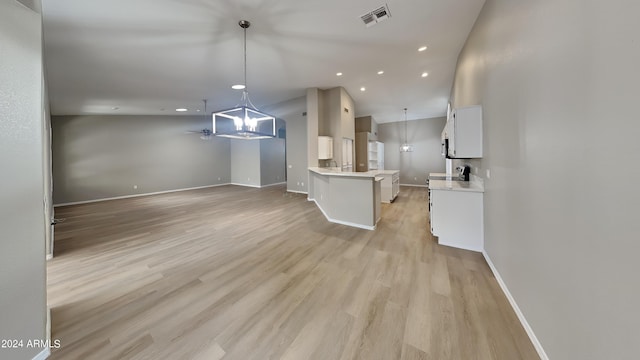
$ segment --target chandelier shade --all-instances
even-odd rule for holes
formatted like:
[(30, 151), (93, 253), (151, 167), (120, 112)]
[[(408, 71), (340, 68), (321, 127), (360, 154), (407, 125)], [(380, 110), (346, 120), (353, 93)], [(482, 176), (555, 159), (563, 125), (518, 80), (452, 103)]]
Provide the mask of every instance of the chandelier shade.
[(246, 20), (241, 20), (238, 24), (244, 31), (244, 87), (240, 103), (233, 108), (212, 113), (212, 133), (217, 136), (235, 139), (263, 139), (274, 138), (276, 135), (276, 121), (275, 117), (260, 111), (253, 105), (249, 97), (247, 82), (247, 50), (246, 31), (250, 26), (250, 22)]
[(413, 146), (408, 143), (407, 136), (407, 108), (404, 108), (404, 142), (400, 147), (400, 152), (413, 152)]
[(275, 117), (261, 112), (256, 109), (246, 106), (238, 106), (234, 108), (217, 112), (213, 114), (213, 133), (217, 136), (235, 139), (265, 139), (275, 137), (276, 131), (276, 126)]

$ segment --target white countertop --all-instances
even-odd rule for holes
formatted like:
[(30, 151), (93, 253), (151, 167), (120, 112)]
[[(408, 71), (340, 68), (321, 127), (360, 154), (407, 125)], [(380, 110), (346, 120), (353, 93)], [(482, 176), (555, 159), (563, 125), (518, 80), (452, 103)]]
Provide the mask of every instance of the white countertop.
[(399, 170), (371, 170), (370, 172), (376, 173), (380, 175), (392, 175), (399, 172)]
[(480, 192), (484, 192), (484, 187), (480, 184), (476, 182), (465, 181), (447, 180), (429, 180), (429, 190), (448, 190), (457, 191)]
[(361, 178), (375, 178), (378, 173), (372, 172), (344, 172), (340, 170), (327, 168), (315, 167), (309, 167), (308, 169), (313, 172), (321, 175), (328, 176), (356, 177)]
[(328, 176), (358, 177), (361, 178), (373, 178), (380, 177), (377, 175), (390, 175), (395, 173), (400, 170), (373, 170), (365, 172), (344, 172), (338, 169), (332, 168), (310, 167), (307, 169), (318, 174)]
[(448, 180), (444, 178), (447, 178), (451, 180), (458, 180), (459, 176), (457, 173), (452, 174), (451, 176), (447, 176), (447, 174), (445, 173), (429, 173), (429, 180)]

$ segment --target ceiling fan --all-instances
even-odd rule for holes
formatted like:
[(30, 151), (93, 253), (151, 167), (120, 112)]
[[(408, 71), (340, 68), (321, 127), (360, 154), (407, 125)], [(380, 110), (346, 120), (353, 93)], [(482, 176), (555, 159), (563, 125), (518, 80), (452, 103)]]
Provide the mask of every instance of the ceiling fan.
[[(186, 133), (191, 133), (200, 134), (200, 139), (205, 140), (211, 140), (213, 136), (213, 134), (212, 130), (208, 129), (204, 129), (195, 131), (186, 131)], [(206, 121), (207, 111), (207, 100), (203, 98), (204, 106), (204, 113), (205, 119)]]

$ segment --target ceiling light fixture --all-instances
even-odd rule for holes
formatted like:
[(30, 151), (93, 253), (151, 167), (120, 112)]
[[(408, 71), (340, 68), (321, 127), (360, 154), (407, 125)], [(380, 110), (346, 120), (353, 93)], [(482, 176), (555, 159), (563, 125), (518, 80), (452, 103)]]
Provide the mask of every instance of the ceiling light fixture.
[(361, 91), (363, 92), (367, 90), (366, 89), (365, 87), (361, 87), (360, 90)]
[(189, 110), (185, 108), (184, 108), (176, 108), (175, 111), (180, 112), (185, 112)]
[(423, 72), (421, 75), (421, 77), (425, 78), (426, 77), (429, 75), (427, 72)]
[(239, 84), (235, 84), (237, 85), (232, 85), (232, 89), (237, 90), (241, 90), (245, 89), (245, 85)]
[(378, 71), (377, 74), (380, 75), (384, 74), (384, 71), (380, 70), (382, 71)]
[(405, 131), (404, 142), (400, 148), (400, 152), (412, 152), (413, 150), (413, 146), (408, 144), (407, 135), (407, 108), (404, 108), (404, 118), (405, 116), (404, 123), (404, 133)]
[(344, 74), (342, 72), (338, 72), (337, 74), (336, 72), (336, 76), (341, 76)]
[(213, 113), (213, 129), (212, 133), (217, 136), (235, 139), (265, 139), (275, 137), (275, 117), (260, 111), (253, 105), (249, 97), (247, 82), (247, 48), (246, 31), (250, 26), (250, 22), (246, 20), (240, 20), (238, 24), (244, 31), (244, 84), (243, 93), (239, 104), (234, 108)]
[(427, 46), (423, 46), (419, 48), (418, 49), (419, 52), (423, 52), (423, 51), (427, 50)]

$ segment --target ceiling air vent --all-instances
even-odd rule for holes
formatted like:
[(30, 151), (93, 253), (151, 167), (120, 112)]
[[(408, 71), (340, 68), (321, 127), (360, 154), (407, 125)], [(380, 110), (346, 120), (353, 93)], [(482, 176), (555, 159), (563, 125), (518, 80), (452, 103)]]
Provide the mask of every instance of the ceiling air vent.
[(387, 3), (385, 5), (375, 9), (361, 16), (360, 17), (364, 24), (368, 27), (372, 26), (390, 17), (390, 13)]

